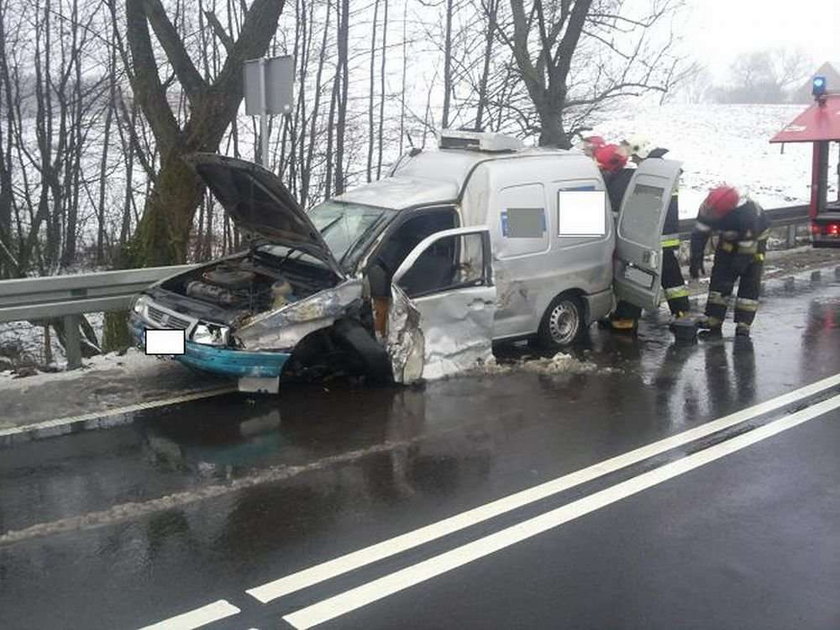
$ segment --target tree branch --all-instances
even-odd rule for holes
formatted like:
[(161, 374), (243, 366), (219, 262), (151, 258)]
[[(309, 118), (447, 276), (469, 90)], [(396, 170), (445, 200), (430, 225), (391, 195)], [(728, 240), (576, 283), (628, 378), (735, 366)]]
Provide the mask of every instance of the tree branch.
[(224, 28), (213, 11), (207, 10), (205, 12), (205, 16), (214, 32), (229, 54), (234, 45), (234, 41)]
[(189, 99), (193, 101), (200, 97), (207, 84), (195, 67), (176, 29), (166, 14), (160, 0), (143, 0), (145, 14), (175, 72)]
[(127, 42), (131, 53), (133, 72), (129, 77), (134, 94), (160, 145), (161, 152), (165, 153), (176, 143), (180, 130), (177, 122), (169, 106), (164, 87), (161, 83), (153, 50), (145, 12), (143, 6), (144, 0), (126, 0)]

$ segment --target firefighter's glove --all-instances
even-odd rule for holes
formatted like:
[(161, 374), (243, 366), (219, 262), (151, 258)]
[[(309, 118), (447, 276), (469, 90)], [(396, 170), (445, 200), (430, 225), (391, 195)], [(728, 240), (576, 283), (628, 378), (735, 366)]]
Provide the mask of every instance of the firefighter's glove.
[(691, 261), (689, 269), (690, 277), (693, 279), (697, 279), (704, 275), (705, 275), (705, 271), (702, 259)]

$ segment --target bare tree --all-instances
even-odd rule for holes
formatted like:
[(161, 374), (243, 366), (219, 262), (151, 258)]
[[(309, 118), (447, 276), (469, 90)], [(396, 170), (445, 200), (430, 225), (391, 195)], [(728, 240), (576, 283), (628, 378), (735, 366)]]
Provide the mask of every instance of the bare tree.
[[(161, 157), (161, 165), (128, 255), (128, 261), (136, 266), (169, 264), (185, 260), (194, 213), (205, 191), (201, 182), (182, 159), (184, 155), (197, 151), (216, 151), (223, 136), (235, 116), (242, 97), (242, 65), (246, 59), (263, 55), (277, 27), (284, 0), (255, 0), (244, 13), (238, 37), (219, 27), (218, 20), (213, 21), (216, 37), (225, 48), (226, 60), (215, 78), (202, 76), (196, 67), (178, 30), (167, 14), (160, 0), (126, 0), (127, 40), (132, 62), (130, 78), (134, 94), (154, 134)], [(155, 54), (150, 28), (154, 33), (176, 78), (189, 103), (189, 113), (184, 123), (180, 125), (167, 97), (167, 86), (160, 78), (159, 67), (161, 63)]]
[(445, 0), (444, 5), (444, 56), (443, 63), (444, 67), (443, 90), (443, 106), (441, 118), (441, 126), (444, 130), (450, 126), (450, 115), (453, 86), (452, 32), (455, 7), (454, 0)]
[(498, 15), (500, 0), (481, 0), (482, 14), (486, 21), (484, 48), (481, 76), (477, 88), (477, 102), (475, 120), (475, 129), (479, 130), (483, 128), (485, 111), (488, 105), (488, 87), (490, 78), (491, 62), (493, 55), (493, 48), (495, 40), (494, 33), (494, 28), (498, 21)]
[(648, 41), (648, 33), (679, 6), (679, 0), (652, 0), (648, 10), (640, 14), (637, 5), (621, 0), (509, 0), (510, 15), (496, 22), (496, 33), (512, 52), (518, 74), (530, 100), (530, 107), (519, 111), (523, 131), (539, 133), (539, 144), (569, 147), (571, 138), (600, 107), (617, 98), (637, 95), (649, 91), (666, 92), (670, 86), (668, 82), (681, 60), (672, 56), (673, 37), (669, 33), (660, 43), (652, 44)]
[(731, 103), (785, 103), (791, 98), (790, 89), (797, 87), (807, 77), (811, 64), (809, 58), (802, 50), (793, 48), (776, 48), (755, 51), (739, 56), (731, 66), (728, 85), (716, 89), (717, 101)]

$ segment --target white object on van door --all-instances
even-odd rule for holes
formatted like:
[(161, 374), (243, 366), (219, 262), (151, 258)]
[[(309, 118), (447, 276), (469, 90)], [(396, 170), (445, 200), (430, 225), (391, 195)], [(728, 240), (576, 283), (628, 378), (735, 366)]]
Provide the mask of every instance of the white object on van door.
[(558, 237), (591, 237), (604, 236), (606, 232), (606, 195), (605, 191), (589, 191), (559, 190), (558, 195)]

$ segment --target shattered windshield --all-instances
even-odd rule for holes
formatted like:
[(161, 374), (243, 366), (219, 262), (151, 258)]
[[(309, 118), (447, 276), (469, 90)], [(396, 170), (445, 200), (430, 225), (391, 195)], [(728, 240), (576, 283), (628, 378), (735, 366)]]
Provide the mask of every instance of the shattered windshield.
[(344, 266), (352, 265), (363, 250), (362, 246), (385, 224), (396, 214), (396, 210), (385, 208), (329, 200), (312, 208), (308, 213), (309, 218), (320, 232), (336, 259)]

